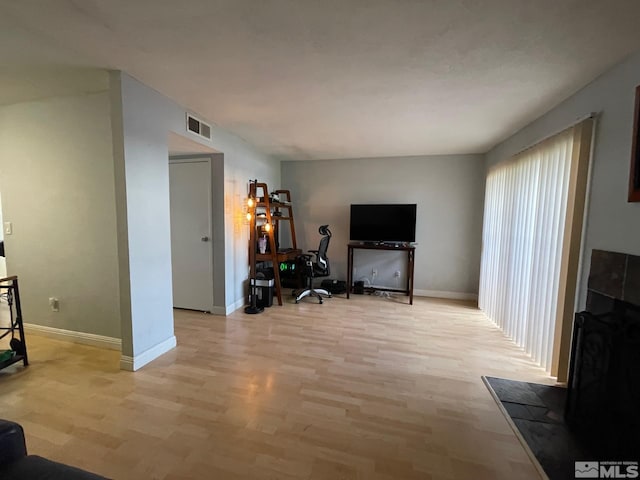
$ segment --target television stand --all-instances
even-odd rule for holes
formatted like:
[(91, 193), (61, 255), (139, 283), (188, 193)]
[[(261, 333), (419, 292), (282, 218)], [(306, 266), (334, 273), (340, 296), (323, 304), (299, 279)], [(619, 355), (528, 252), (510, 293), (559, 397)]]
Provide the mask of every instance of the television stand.
[(347, 271), (348, 275), (347, 286), (347, 299), (349, 298), (353, 287), (353, 253), (355, 249), (375, 250), (386, 251), (403, 251), (407, 252), (407, 286), (406, 290), (402, 289), (396, 289), (384, 287), (374, 287), (377, 290), (403, 293), (409, 296), (409, 304), (413, 304), (414, 265), (415, 257), (415, 246), (407, 243), (398, 243), (388, 244), (377, 242), (370, 243), (362, 242), (350, 242), (348, 245), (348, 266)]

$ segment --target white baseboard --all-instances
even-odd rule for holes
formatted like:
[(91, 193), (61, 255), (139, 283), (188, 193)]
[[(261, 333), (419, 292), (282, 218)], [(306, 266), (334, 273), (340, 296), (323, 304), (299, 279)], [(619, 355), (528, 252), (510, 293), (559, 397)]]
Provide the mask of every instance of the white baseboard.
[(414, 296), (428, 297), (448, 299), (465, 300), (478, 300), (478, 294), (473, 293), (455, 292), (444, 291), (424, 290), (420, 290), (414, 289)]
[(67, 341), (101, 348), (120, 351), (121, 349), (121, 339), (83, 332), (74, 331), (51, 327), (34, 324), (24, 323), (25, 333), (32, 333), (59, 340)]
[(232, 313), (246, 305), (246, 301), (243, 297), (234, 303), (230, 305), (229, 304), (226, 308), (225, 314), (228, 315)]
[(124, 355), (121, 356), (120, 365), (120, 369), (128, 371), (137, 371), (145, 365), (177, 346), (176, 337), (172, 335), (171, 337), (140, 354), (133, 357)]
[(214, 306), (211, 311), (211, 314), (216, 315), (221, 315), (223, 316), (227, 314), (227, 310), (226, 307), (218, 306)]

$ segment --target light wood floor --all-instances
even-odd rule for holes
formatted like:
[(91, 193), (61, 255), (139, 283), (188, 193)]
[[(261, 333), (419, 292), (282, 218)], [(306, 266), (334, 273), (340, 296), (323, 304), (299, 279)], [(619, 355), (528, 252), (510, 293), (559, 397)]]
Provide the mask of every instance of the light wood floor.
[(31, 363), (27, 369), (17, 366), (0, 372), (0, 416), (23, 424), (30, 452), (120, 479), (430, 479), (535, 479), (539, 476), (479, 377), (484, 374), (552, 384), (551, 380), (474, 307), (462, 302), (420, 298), (410, 307), (403, 296), (395, 300), (357, 295), (349, 300), (335, 297), (321, 305), (312, 302), (268, 308), (262, 315), (249, 316), (240, 311), (226, 318), (176, 310), (177, 348), (135, 373), (118, 371), (119, 353), (57, 341), (33, 335), (27, 338)]

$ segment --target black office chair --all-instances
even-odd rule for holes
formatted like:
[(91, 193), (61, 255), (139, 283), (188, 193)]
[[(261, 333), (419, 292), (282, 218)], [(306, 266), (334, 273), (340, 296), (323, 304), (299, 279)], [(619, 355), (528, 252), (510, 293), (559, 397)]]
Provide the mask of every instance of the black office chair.
[(313, 279), (319, 277), (326, 277), (330, 275), (330, 267), (329, 260), (327, 256), (327, 251), (332, 234), (327, 225), (321, 225), (318, 231), (323, 237), (321, 238), (318, 250), (309, 250), (309, 252), (315, 255), (315, 261), (312, 260), (313, 255), (307, 254), (302, 254), (301, 259), (304, 264), (304, 272), (308, 282), (307, 286), (304, 290), (293, 292), (293, 294), (296, 298), (295, 302), (298, 303), (303, 297), (312, 296), (318, 298), (320, 304), (323, 303), (323, 296), (330, 298), (332, 294), (324, 289), (313, 289)]

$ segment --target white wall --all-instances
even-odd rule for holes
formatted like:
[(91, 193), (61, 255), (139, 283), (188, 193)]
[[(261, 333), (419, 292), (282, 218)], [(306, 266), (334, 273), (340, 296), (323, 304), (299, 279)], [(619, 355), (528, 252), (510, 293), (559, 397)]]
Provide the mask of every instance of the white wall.
[[(168, 157), (167, 139), (169, 132), (175, 132), (216, 150), (224, 155), (223, 179), (216, 183), (224, 192), (224, 205), (220, 205), (220, 211), (224, 211), (224, 296), (222, 308), (229, 312), (243, 305), (245, 296), (243, 286), (248, 274), (247, 250), (248, 228), (244, 225), (242, 212), (247, 192), (246, 186), (249, 178), (258, 178), (272, 183), (277, 189), (280, 177), (278, 162), (257, 152), (243, 140), (215, 127), (210, 142), (186, 132), (184, 108), (125, 73), (112, 72), (112, 99), (118, 219), (123, 329), (123, 354), (134, 359), (141, 356), (147, 358), (145, 351), (158, 352), (158, 346), (168, 345), (173, 336), (170, 242)], [(214, 243), (220, 234), (219, 230), (214, 236)]]
[(636, 54), (607, 72), (583, 89), (493, 149), (487, 156), (488, 167), (514, 154), (531, 144), (575, 122), (578, 118), (593, 112), (601, 113), (597, 120), (592, 170), (592, 180), (589, 198), (585, 237), (583, 241), (585, 249), (582, 261), (582, 272), (578, 297), (579, 309), (584, 308), (591, 253), (593, 248), (640, 255), (640, 203), (628, 203), (627, 198), (632, 136), (635, 90), (640, 81), (640, 54)]
[[(417, 203), (415, 290), (423, 294), (448, 296), (452, 293), (467, 297), (477, 293), (478, 287), (484, 182), (484, 158), (480, 155), (454, 155), (448, 156), (404, 157), (315, 161), (281, 162), (282, 187), (292, 191), (298, 246), (306, 250), (317, 248), (320, 236), (317, 231), (319, 224), (330, 224), (333, 235), (329, 249), (333, 278), (346, 279), (347, 245), (349, 238), (350, 203)], [(373, 284), (398, 287), (394, 272), (400, 270), (404, 279), (406, 258), (401, 252), (359, 252), (353, 261), (357, 269), (354, 279), (372, 279), (371, 272), (374, 267), (379, 271)]]
[(161, 345), (171, 346), (174, 339), (173, 332), (170, 245), (168, 158), (166, 119), (168, 115), (167, 106), (158, 93), (144, 86), (123, 74), (120, 80), (115, 78), (113, 89), (114, 104), (114, 114), (122, 117), (122, 132), (119, 127), (114, 128), (115, 151), (123, 155), (115, 160), (118, 183), (117, 197), (118, 203), (122, 303), (123, 313), (123, 355), (134, 359)]
[[(103, 92), (89, 95), (75, 95), (12, 105), (0, 108), (0, 187), (4, 220), (13, 222), (13, 234), (5, 236), (8, 273), (19, 276), (24, 322), (50, 327), (120, 338), (120, 324), (116, 235), (116, 218), (109, 99), (109, 95), (103, 87)], [(60, 312), (51, 312), (48, 299), (53, 296), (60, 300)], [(103, 84), (107, 86), (107, 73), (103, 72)]]
[(248, 272), (249, 274), (248, 258), (249, 226), (245, 217), (245, 210), (249, 180), (257, 179), (261, 182), (267, 183), (271, 191), (280, 188), (280, 162), (274, 159), (259, 153), (243, 140), (229, 133), (215, 129), (212, 141), (215, 148), (224, 153), (224, 191), (225, 221), (226, 289), (226, 304), (228, 313), (245, 305)]

